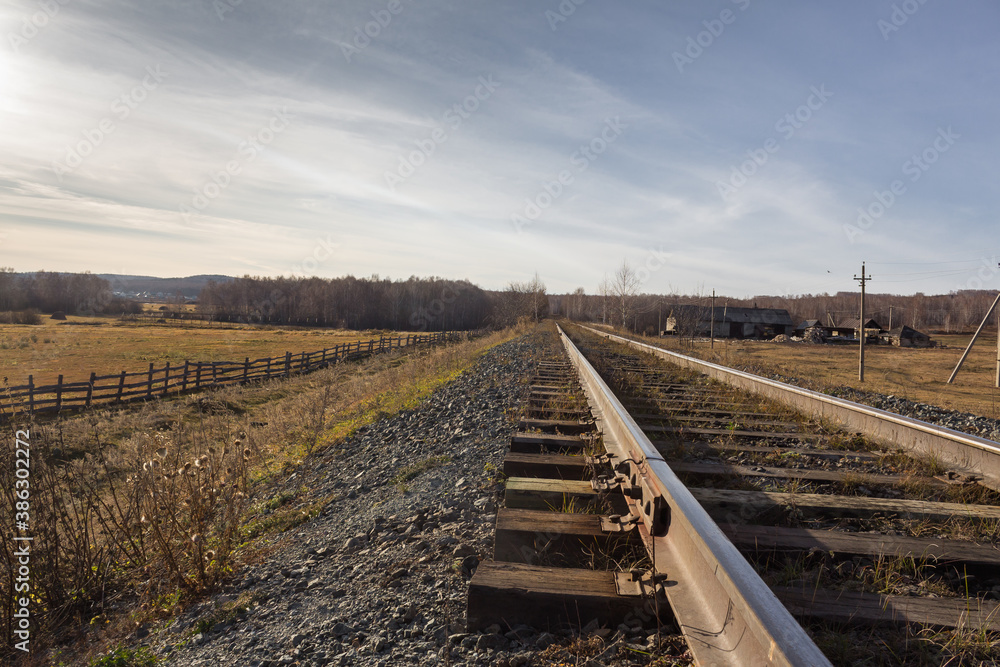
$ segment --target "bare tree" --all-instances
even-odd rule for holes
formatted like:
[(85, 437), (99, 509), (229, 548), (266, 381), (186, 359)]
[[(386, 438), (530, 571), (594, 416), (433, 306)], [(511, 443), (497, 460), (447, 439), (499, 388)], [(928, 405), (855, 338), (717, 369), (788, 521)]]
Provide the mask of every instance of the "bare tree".
[(606, 274), (598, 286), (598, 293), (601, 298), (601, 320), (602, 324), (607, 324), (608, 316), (608, 304), (609, 298), (612, 293), (611, 283)]
[(627, 323), (633, 312), (636, 298), (639, 287), (639, 281), (636, 271), (629, 265), (627, 260), (623, 260), (621, 265), (614, 275), (611, 284), (611, 292), (616, 299), (623, 327), (627, 327)]
[(525, 291), (529, 293), (531, 308), (536, 323), (539, 321), (540, 317), (544, 318), (548, 313), (548, 299), (546, 293), (546, 287), (536, 271), (532, 280), (525, 285)]
[(536, 273), (532, 281), (522, 282), (510, 281), (504, 291), (497, 293), (492, 320), (497, 326), (510, 326), (523, 319), (534, 319), (536, 322), (548, 315), (549, 304), (545, 286)]
[(567, 304), (565, 315), (571, 319), (576, 320), (583, 320), (586, 306), (586, 294), (583, 287), (578, 287), (567, 299)]

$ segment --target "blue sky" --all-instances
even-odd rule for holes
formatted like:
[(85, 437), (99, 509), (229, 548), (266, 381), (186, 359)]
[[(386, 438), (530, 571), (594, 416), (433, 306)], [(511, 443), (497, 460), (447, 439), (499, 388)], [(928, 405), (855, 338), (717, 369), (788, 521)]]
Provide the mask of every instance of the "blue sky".
[(441, 276), (468, 279), (490, 289), (538, 273), (553, 293), (583, 287), (589, 294), (625, 260), (641, 270), (642, 290), (650, 293), (797, 294), (856, 289), (861, 261), (867, 260), (874, 292), (941, 293), (968, 287), (998, 289), (998, 88), (1000, 7), (986, 0), (808, 3), (737, 0), (613, 3), (596, 0), (267, 2), (260, 0), (149, 2), (13, 0), (0, 9), (0, 267), (171, 276), (196, 274)]

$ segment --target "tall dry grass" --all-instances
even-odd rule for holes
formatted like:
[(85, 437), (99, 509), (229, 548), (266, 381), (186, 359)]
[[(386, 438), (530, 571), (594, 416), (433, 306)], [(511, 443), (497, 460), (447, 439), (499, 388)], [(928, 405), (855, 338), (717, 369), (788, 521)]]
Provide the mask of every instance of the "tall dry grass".
[[(228, 574), (247, 498), (251, 450), (215, 426), (180, 426), (169, 434), (139, 432), (117, 446), (105, 441), (95, 429), (83, 455), (68, 459), (63, 455), (64, 433), (59, 423), (29, 426), (32, 457), (30, 481), (30, 590), (33, 648), (63, 640), (67, 629), (104, 622), (109, 611), (178, 590), (191, 595), (209, 589)], [(5, 532), (0, 549), (0, 627), (6, 628), (4, 650), (13, 649), (12, 587), (20, 564), (14, 555), (15, 543)], [(13, 433), (0, 451), (0, 516), (14, 517)]]

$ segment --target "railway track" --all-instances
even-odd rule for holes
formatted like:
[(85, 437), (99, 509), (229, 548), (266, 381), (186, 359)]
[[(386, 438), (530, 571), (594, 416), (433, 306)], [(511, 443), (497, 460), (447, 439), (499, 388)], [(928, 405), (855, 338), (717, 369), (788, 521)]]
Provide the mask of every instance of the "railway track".
[[(818, 395), (743, 374), (721, 379), (721, 366), (707, 369), (729, 385), (705, 377), (706, 364), (621, 339), (609, 345), (606, 333), (573, 327), (574, 342), (561, 337), (570, 361), (554, 359), (541, 367), (533, 385), (529, 408), (508, 454), (506, 507), (498, 515), (494, 562), (484, 563), (470, 586), (469, 623), (547, 624), (573, 621), (628, 629), (630, 623), (680, 633), (697, 665), (757, 665), (883, 664), (990, 664), (1000, 656), (1000, 549), (1000, 494), (996, 494), (997, 444), (835, 399), (832, 405)], [(589, 569), (580, 568), (580, 553), (589, 554)]]

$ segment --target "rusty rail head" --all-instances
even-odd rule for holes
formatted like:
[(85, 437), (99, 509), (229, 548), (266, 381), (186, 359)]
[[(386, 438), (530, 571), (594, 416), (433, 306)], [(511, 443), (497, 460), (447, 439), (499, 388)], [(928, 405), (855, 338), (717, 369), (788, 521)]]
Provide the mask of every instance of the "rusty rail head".
[[(666, 593), (698, 666), (779, 665), (793, 667), (822, 667), (830, 664), (805, 631), (779, 601), (671, 470), (659, 453), (590, 364), (560, 328), (561, 339), (579, 375), (585, 392), (601, 423), (605, 445), (623, 461), (628, 459), (642, 477), (637, 505), (645, 524), (642, 534), (652, 555), (656, 572), (667, 576)], [(652, 509), (660, 502), (667, 516), (658, 521), (643, 510)]]

